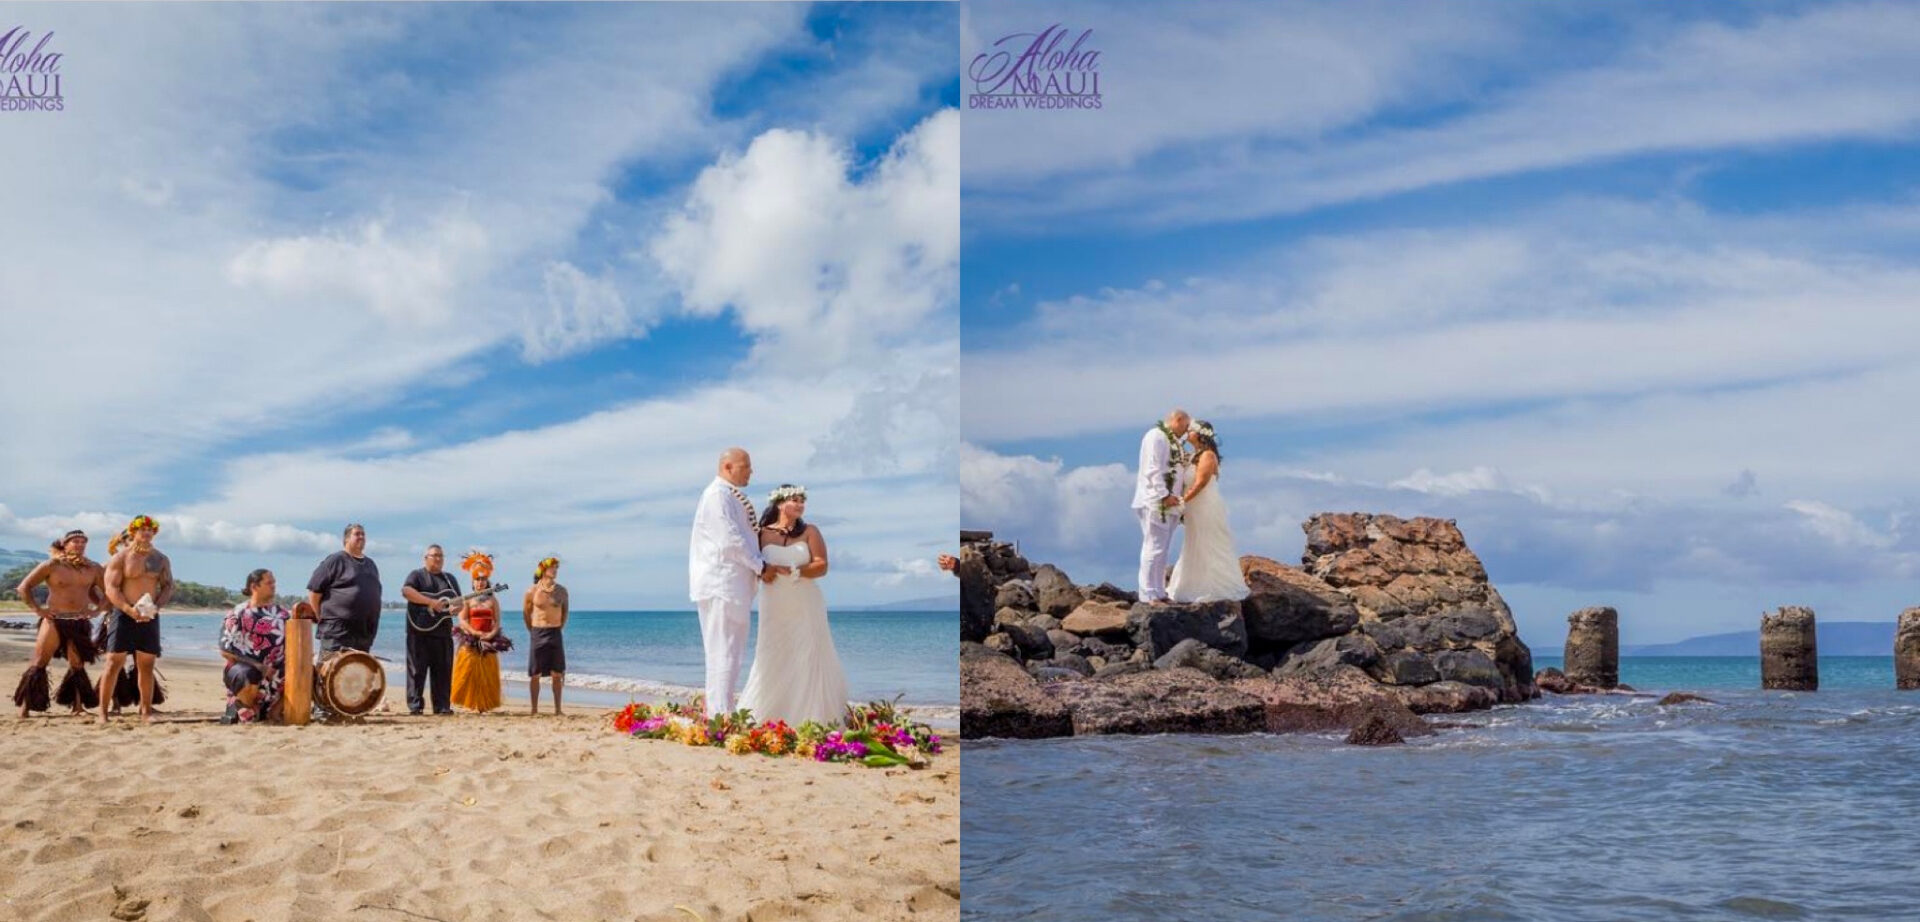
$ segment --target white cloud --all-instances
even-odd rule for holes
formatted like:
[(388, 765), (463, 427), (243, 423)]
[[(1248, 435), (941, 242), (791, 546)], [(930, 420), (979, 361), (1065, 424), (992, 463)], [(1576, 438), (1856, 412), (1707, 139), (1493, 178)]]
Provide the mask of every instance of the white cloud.
[[(1560, 500), (1537, 491), (1485, 485), (1465, 490), (1418, 490), (1419, 477), (1387, 482), (1310, 478), (1283, 466), (1241, 459), (1224, 466), (1221, 483), (1241, 552), (1297, 561), (1305, 545), (1300, 525), (1316, 512), (1362, 511), (1456, 519), (1496, 584), (1522, 584), (1600, 592), (1644, 592), (1662, 583), (1694, 581), (1777, 587), (1908, 579), (1920, 574), (1920, 532), (1912, 531), (1904, 507), (1876, 511), (1890, 523), (1885, 530), (1867, 526), (1858, 513), (1813, 500), (1761, 507), (1728, 501), (1714, 493), (1659, 500), (1629, 495), (1593, 500)], [(1023, 455), (1011, 457), (969, 445), (962, 473), (962, 527), (993, 530), (1002, 539), (1019, 540), (1029, 559), (1057, 563), (1080, 582), (1108, 580), (1130, 586), (1137, 561), (1139, 536), (1130, 511), (1131, 472), (1119, 464), (1072, 467)], [(1464, 481), (1494, 484), (1507, 480), (1499, 471), (1472, 472)]]
[(687, 310), (712, 317), (730, 309), (742, 328), (757, 337), (756, 357), (790, 367), (831, 368), (855, 357), (869, 357), (878, 344), (912, 335), (957, 294), (959, 219), (959, 115), (946, 109), (928, 118), (898, 141), (866, 178), (852, 178), (850, 155), (839, 140), (810, 133), (776, 129), (758, 136), (742, 154), (725, 157), (695, 180), (683, 210), (669, 217), (647, 252), (680, 287)]
[[(1208, 15), (1173, 21), (1148, 9), (1109, 4), (1049, 5), (1048, 19), (1091, 28), (1104, 54), (1102, 111), (1064, 119), (1059, 112), (985, 112), (967, 145), (970, 222), (1017, 234), (1100, 220), (1141, 227), (1228, 222), (1401, 193), (1437, 185), (1652, 153), (1904, 136), (1920, 124), (1920, 34), (1908, 27), (1912, 9), (1900, 3), (1825, 4), (1791, 12), (1757, 14), (1735, 22), (1635, 17), (1610, 31), (1588, 30), (1569, 38), (1569, 21), (1543, 6), (1436, 7), (1425, 4), (1342, 5), (1244, 4), (1214, 6)], [(1010, 4), (969, 11), (973, 37), (1037, 23), (1032, 9)], [(1247, 105), (1254, 87), (1272, 87), (1277, 104)], [(1534, 52), (1549, 44), (1564, 49), (1561, 59), (1543, 64)]]
[[(157, 512), (151, 513), (161, 525), (162, 546), (192, 550), (265, 554), (296, 553), (327, 553), (340, 548), (341, 536), (306, 530), (280, 523), (262, 522), (247, 524), (177, 513)], [(4, 504), (0, 504), (0, 532), (44, 543), (75, 527), (89, 532), (91, 555), (103, 559), (109, 539), (119, 532), (136, 513), (83, 512), (70, 515), (20, 517)]]
[(486, 230), (469, 219), (446, 219), (416, 234), (401, 238), (390, 235), (385, 220), (369, 221), (356, 230), (255, 241), (244, 248), (227, 266), (228, 279), (242, 288), (256, 288), (282, 298), (341, 300), (368, 305), (381, 316), (420, 326), (433, 326), (446, 322), (455, 310), (452, 297), (488, 255)]

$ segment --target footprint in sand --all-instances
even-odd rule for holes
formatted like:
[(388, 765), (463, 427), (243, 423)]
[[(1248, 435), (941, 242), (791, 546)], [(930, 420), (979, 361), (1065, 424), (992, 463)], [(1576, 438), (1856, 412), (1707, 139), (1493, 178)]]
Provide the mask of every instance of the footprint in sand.
[(55, 842), (43, 846), (33, 853), (33, 862), (40, 864), (49, 864), (73, 859), (89, 853), (93, 848), (92, 839), (81, 836), (63, 838)]

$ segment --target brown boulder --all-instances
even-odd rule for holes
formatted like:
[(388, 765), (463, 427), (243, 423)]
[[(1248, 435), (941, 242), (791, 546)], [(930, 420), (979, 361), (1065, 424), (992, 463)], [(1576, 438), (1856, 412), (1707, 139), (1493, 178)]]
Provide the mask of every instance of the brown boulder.
[(1352, 729), (1371, 716), (1387, 721), (1404, 736), (1426, 736), (1433, 731), (1395, 696), (1354, 667), (1340, 666), (1313, 674), (1234, 681), (1234, 688), (1263, 702), (1266, 731), (1276, 733), (1301, 732), (1323, 732)]
[(980, 653), (961, 657), (960, 664), (961, 708), (961, 736), (965, 739), (988, 738), (1040, 738), (1072, 735), (1073, 725), (1066, 707), (1043, 691), (1031, 676), (1010, 658), (993, 653)]
[(1084, 636), (1105, 636), (1116, 639), (1128, 637), (1128, 619), (1132, 604), (1113, 601), (1089, 600), (1081, 604), (1063, 619), (1062, 629)]
[(1401, 744), (1405, 742), (1403, 736), (1386, 720), (1377, 716), (1370, 716), (1352, 730), (1344, 741), (1349, 745), (1377, 746)]
[(1257, 732), (1265, 728), (1264, 709), (1261, 701), (1194, 669), (1180, 668), (1104, 676), (1063, 684), (1053, 689), (1070, 713), (1074, 735), (1178, 733), (1211, 733), (1224, 734)]

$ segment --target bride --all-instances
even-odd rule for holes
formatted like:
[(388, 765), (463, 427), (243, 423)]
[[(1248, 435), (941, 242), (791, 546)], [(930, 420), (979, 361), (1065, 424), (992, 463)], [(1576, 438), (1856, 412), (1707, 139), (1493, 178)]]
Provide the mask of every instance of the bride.
[(769, 506), (758, 522), (761, 554), (769, 565), (792, 567), (793, 573), (776, 577), (761, 589), (755, 655), (739, 704), (760, 721), (781, 720), (796, 726), (809, 720), (836, 727), (843, 722), (849, 701), (846, 680), (833, 645), (823, 594), (815, 581), (828, 571), (827, 548), (818, 528), (803, 521), (806, 499), (804, 487), (783, 484), (770, 495)]
[(1242, 575), (1225, 504), (1220, 496), (1218, 486), (1220, 457), (1213, 427), (1207, 421), (1197, 421), (1186, 436), (1197, 452), (1193, 483), (1182, 497), (1185, 534), (1183, 550), (1173, 569), (1167, 591), (1174, 602), (1201, 602), (1243, 599), (1250, 593)]

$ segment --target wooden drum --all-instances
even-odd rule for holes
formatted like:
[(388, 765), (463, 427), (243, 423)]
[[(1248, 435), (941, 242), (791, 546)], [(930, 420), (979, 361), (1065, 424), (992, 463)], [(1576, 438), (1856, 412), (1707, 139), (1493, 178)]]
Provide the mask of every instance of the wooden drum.
[(361, 716), (375, 709), (383, 700), (386, 687), (385, 670), (375, 658), (366, 652), (354, 650), (341, 650), (328, 655), (319, 665), (316, 686), (317, 698), (322, 707), (335, 714), (351, 717)]

